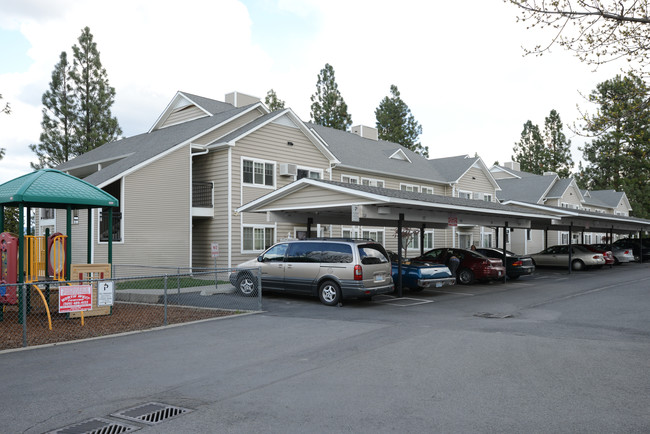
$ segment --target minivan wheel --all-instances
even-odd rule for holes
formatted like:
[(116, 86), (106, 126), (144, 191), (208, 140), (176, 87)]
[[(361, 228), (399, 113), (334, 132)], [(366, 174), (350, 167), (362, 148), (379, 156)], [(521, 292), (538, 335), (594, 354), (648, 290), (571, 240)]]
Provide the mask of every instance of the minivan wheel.
[(244, 274), (239, 276), (236, 282), (236, 288), (242, 295), (247, 296), (252, 296), (256, 295), (257, 289), (257, 283), (253, 276), (249, 274)]
[(466, 268), (462, 268), (462, 269), (458, 271), (458, 280), (460, 284), (465, 284), (463, 285), (469, 284), (474, 280), (474, 276), (472, 271)]
[(328, 306), (334, 306), (338, 304), (341, 300), (341, 292), (340, 288), (338, 284), (332, 281), (325, 281), (320, 285), (319, 290), (319, 295), (320, 301), (324, 304)]

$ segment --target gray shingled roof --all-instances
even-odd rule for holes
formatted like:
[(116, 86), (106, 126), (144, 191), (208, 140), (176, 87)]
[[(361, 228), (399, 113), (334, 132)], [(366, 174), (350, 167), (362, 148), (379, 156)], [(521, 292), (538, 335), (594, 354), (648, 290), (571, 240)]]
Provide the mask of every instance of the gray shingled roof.
[(497, 182), (502, 191), (497, 191), (497, 198), (501, 201), (506, 201), (510, 200), (537, 204), (544, 197), (544, 193), (548, 190), (556, 178), (553, 174), (544, 176), (529, 174), (533, 176), (528, 176), (520, 178), (498, 179)]
[(581, 190), (584, 197), (586, 204), (596, 206), (611, 208), (616, 208), (622, 199), (624, 194), (623, 192), (618, 192), (614, 190), (601, 190), (589, 191), (590, 197), (586, 196), (587, 190)]
[(537, 175), (532, 173), (511, 169), (504, 166), (497, 165), (499, 168), (521, 178), (532, 177), (536, 176), (540, 176), (542, 175)]
[(94, 185), (100, 185), (118, 175), (178, 145), (248, 109), (251, 105), (239, 108), (232, 108), (231, 110), (153, 131), (149, 133), (145, 133), (105, 144), (73, 159), (56, 167), (57, 170), (65, 171), (101, 162), (113, 160), (119, 157), (124, 157), (117, 161), (88, 176), (84, 180)]
[(571, 183), (573, 179), (571, 178), (559, 178), (548, 193), (546, 198), (561, 198), (564, 193)]
[[(376, 140), (364, 138), (356, 134), (322, 126), (312, 123), (307, 123), (308, 127), (313, 129), (327, 144), (330, 150), (339, 160), (343, 166), (403, 177), (408, 177), (436, 183), (449, 183), (455, 181), (475, 163), (476, 158), (468, 158), (464, 156), (435, 160), (430, 160), (398, 144), (382, 140)], [(411, 162), (388, 158), (401, 149)]]
[(181, 91), (182, 94), (189, 98), (195, 103), (213, 115), (219, 113), (235, 109), (236, 107), (231, 104), (224, 102)]

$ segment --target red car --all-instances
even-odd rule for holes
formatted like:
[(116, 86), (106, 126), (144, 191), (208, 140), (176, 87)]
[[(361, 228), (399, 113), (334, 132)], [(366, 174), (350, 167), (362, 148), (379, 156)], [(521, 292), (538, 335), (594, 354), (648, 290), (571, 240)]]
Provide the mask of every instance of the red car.
[(611, 265), (615, 264), (615, 259), (613, 254), (611, 250), (607, 250), (597, 247), (591, 245), (583, 244), (576, 244), (583, 247), (593, 252), (598, 253), (602, 253), (605, 259), (605, 265)]
[(464, 284), (468, 284), (476, 280), (483, 281), (503, 279), (506, 271), (501, 259), (490, 258), (475, 251), (455, 248), (438, 248), (429, 251), (418, 257), (410, 259), (413, 262), (428, 262), (445, 264), (450, 267), (449, 258), (454, 255), (461, 261), (456, 271), (456, 277), (459, 283)]

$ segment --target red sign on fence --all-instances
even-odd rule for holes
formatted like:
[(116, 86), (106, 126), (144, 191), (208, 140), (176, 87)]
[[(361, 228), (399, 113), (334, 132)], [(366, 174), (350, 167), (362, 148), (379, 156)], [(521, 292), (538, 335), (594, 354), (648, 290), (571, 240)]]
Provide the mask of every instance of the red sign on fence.
[(59, 286), (59, 313), (64, 313), (91, 310), (92, 308), (92, 285), (73, 285), (69, 286)]

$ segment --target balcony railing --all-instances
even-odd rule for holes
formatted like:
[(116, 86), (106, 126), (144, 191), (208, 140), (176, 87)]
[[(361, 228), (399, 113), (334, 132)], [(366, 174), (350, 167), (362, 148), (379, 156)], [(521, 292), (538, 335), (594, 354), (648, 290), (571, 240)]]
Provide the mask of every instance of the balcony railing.
[(213, 208), (213, 182), (208, 182), (192, 181), (192, 207), (199, 208)]
[[(109, 224), (109, 218), (108, 220), (109, 213), (107, 209), (103, 209), (100, 215), (100, 242), (108, 242)], [(121, 222), (122, 216), (121, 212), (113, 211), (113, 223), (112, 227), (113, 235), (113, 241), (121, 241)]]

